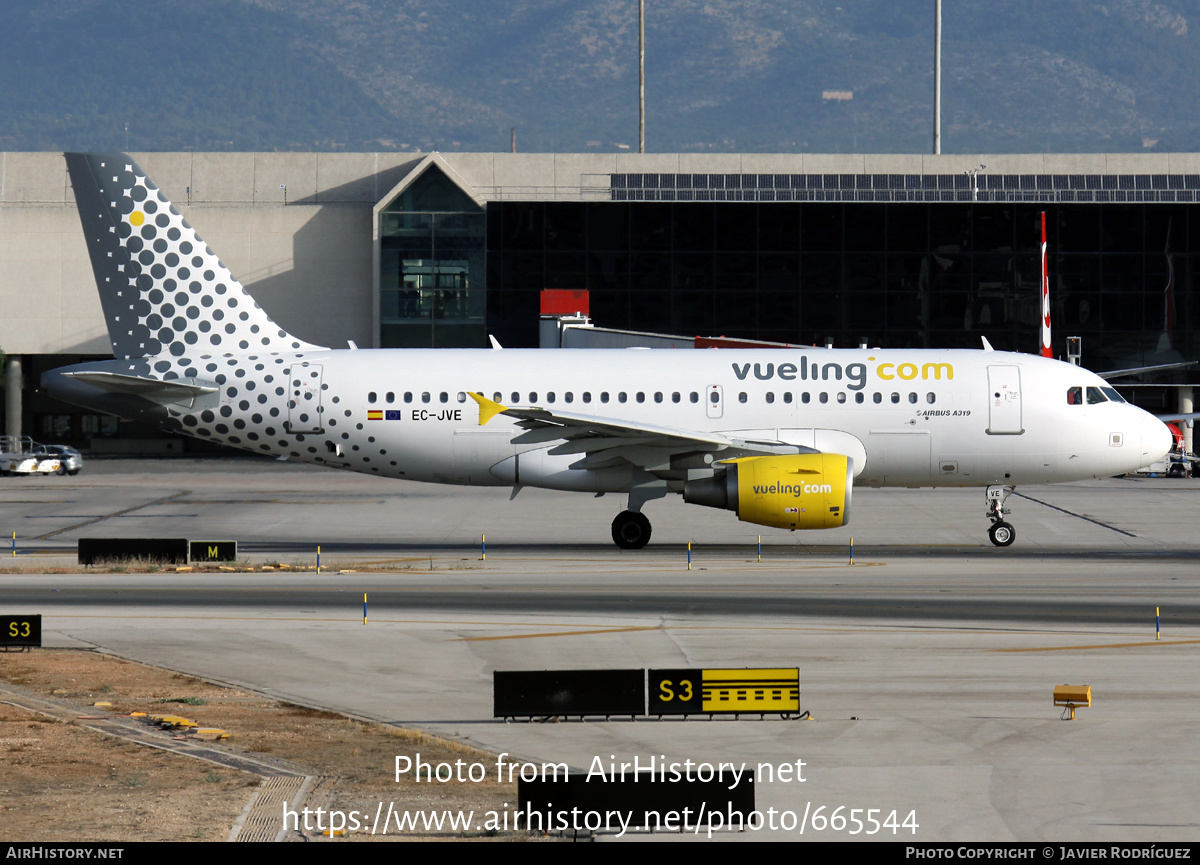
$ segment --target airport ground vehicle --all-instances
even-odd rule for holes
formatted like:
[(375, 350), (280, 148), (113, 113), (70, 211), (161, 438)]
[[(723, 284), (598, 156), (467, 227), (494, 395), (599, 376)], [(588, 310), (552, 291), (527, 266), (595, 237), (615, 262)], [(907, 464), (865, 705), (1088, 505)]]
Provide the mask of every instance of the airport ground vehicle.
[(745, 350), (335, 350), (303, 342), (273, 322), (139, 166), (127, 154), (67, 154), (67, 163), (116, 359), (51, 370), (42, 379), (49, 393), (68, 402), (265, 454), (367, 473), (429, 482), (628, 494), (627, 507), (612, 520), (612, 540), (624, 548), (644, 547), (652, 532), (644, 504), (674, 492), (690, 503), (731, 510), (743, 521), (785, 529), (835, 528), (848, 523), (853, 486), (983, 486), (992, 543), (1007, 547), (1016, 537), (1004, 504), (1016, 484), (1065, 481), (1130, 472), (1167, 454), (1171, 436), (1160, 420), (1126, 402), (1104, 380), (1085, 369), (1045, 357), (987, 350), (787, 349)]
[(82, 470), (83, 464), (82, 456), (75, 448), (65, 445), (55, 445), (35, 444), (32, 450), (33, 455), (59, 459), (60, 466), (56, 473), (61, 474), (77, 475)]
[(66, 470), (58, 455), (48, 452), (43, 445), (37, 444), (27, 437), (2, 436), (0, 440), (0, 476), (25, 476), (38, 474), (45, 475), (54, 473), (65, 474)]

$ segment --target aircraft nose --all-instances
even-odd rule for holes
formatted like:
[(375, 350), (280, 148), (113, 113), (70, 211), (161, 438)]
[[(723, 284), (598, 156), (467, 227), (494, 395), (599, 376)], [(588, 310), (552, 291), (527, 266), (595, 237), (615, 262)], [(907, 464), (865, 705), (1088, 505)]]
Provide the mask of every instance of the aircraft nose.
[(1142, 448), (1145, 460), (1147, 464), (1159, 461), (1170, 452), (1174, 444), (1174, 436), (1165, 424), (1157, 418), (1146, 413), (1143, 424), (1142, 441)]

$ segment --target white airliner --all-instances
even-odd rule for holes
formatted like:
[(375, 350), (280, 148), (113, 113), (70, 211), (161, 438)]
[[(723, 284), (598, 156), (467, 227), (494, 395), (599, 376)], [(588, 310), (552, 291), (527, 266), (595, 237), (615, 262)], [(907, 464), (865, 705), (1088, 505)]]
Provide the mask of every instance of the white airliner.
[(641, 509), (649, 501), (678, 492), (690, 503), (732, 510), (744, 521), (786, 529), (833, 528), (848, 523), (853, 486), (985, 486), (992, 543), (1006, 547), (1016, 538), (1003, 503), (1016, 485), (1075, 480), (1130, 472), (1164, 457), (1172, 443), (1165, 424), (1126, 402), (1097, 374), (1046, 357), (985, 350), (786, 349), (770, 350), (334, 350), (305, 343), (276, 326), (131, 157), (123, 154), (66, 154), (67, 163), (116, 359), (52, 370), (42, 380), (53, 397), (258, 453), (395, 478), (444, 483), (628, 494), (628, 506), (612, 523), (613, 540), (625, 549), (645, 546), (652, 530)]

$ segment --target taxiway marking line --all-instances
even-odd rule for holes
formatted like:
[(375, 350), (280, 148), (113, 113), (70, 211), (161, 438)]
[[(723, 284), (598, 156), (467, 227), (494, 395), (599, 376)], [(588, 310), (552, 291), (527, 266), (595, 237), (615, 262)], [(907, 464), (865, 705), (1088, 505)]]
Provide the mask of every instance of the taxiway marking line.
[(575, 631), (553, 632), (480, 637), (467, 637), (459, 638), (455, 641), (486, 641), (570, 636), (620, 633), (644, 631), (660, 631), (666, 629), (661, 626), (645, 626), (641, 627), (606, 628), (602, 629)]
[(159, 504), (170, 502), (178, 496), (185, 495), (190, 491), (185, 490), (148, 502), (130, 507), (77, 524), (36, 536), (31, 540), (46, 540), (56, 535), (85, 527), (108, 519), (117, 517)]
[(1153, 641), (1075, 646), (1012, 648), (991, 649), (992, 652), (1041, 652), (1072, 651), (1158, 646), (1200, 644), (1200, 638), (1191, 640), (1164, 640)]
[[(603, 627), (578, 633), (617, 633), (625, 631), (766, 631), (796, 633), (860, 634), (959, 634), (1001, 636), (1046, 636), (1089, 635), (1085, 632), (1052, 631), (1005, 628), (898, 626), (860, 627), (764, 625), (720, 625), (668, 624), (655, 626)], [(361, 627), (361, 617), (289, 616), (122, 615), (50, 613), (43, 618), (121, 620), (265, 621), (347, 622)], [(422, 619), (372, 617), (371, 623), (440, 626), (464, 626), (491, 629), (507, 627), (512, 628), (577, 627), (573, 623)], [(1073, 647), (1044, 647), (982, 650), (989, 652), (1056, 651), (1078, 649), (1174, 644), (1184, 645), (1200, 643), (1200, 639), (1110, 644)]]

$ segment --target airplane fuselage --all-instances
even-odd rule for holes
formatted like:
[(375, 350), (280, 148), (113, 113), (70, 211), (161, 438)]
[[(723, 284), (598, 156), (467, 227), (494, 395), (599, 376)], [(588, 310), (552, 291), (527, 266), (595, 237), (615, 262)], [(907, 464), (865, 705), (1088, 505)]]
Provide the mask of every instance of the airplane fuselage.
[(676, 491), (689, 503), (733, 511), (744, 521), (785, 529), (832, 528), (847, 524), (854, 486), (983, 486), (988, 504), (993, 544), (1006, 547), (1016, 539), (1003, 502), (1016, 484), (1065, 481), (1132, 471), (1164, 456), (1172, 441), (1165, 425), (1127, 403), (1096, 374), (1048, 358), (991, 351), (780, 349), (748, 350), (332, 350), (307, 343), (275, 324), (135, 161), (125, 153), (65, 155), (115, 360), (50, 371), (42, 378), (50, 394), (66, 401), (262, 454), (385, 476), (431, 482), (628, 493), (627, 508), (612, 521), (613, 542), (631, 550), (646, 545), (652, 532), (643, 504)]
[[(579, 454), (548, 454), (549, 444), (511, 442), (522, 431), (503, 415), (482, 426), (472, 391), (501, 403), (692, 430), (733, 433), (740, 439), (778, 442), (846, 454), (853, 459), (857, 484), (871, 486), (973, 486), (1059, 482), (1134, 471), (1169, 446), (1165, 427), (1145, 411), (1106, 396), (1089, 403), (1088, 393), (1116, 392), (1083, 368), (1030, 355), (968, 350), (811, 350), (337, 350), (116, 360), (86, 367), (214, 386), (214, 393), (174, 402), (153, 402), (123, 395), (117, 408), (109, 395), (59, 375), (47, 385), (65, 399), (124, 414), (148, 414), (180, 432), (260, 453), (390, 477), (440, 483), (538, 486), (612, 493), (630, 488), (630, 469), (574, 470)], [(676, 460), (682, 467), (660, 473), (675, 485), (712, 471)]]

